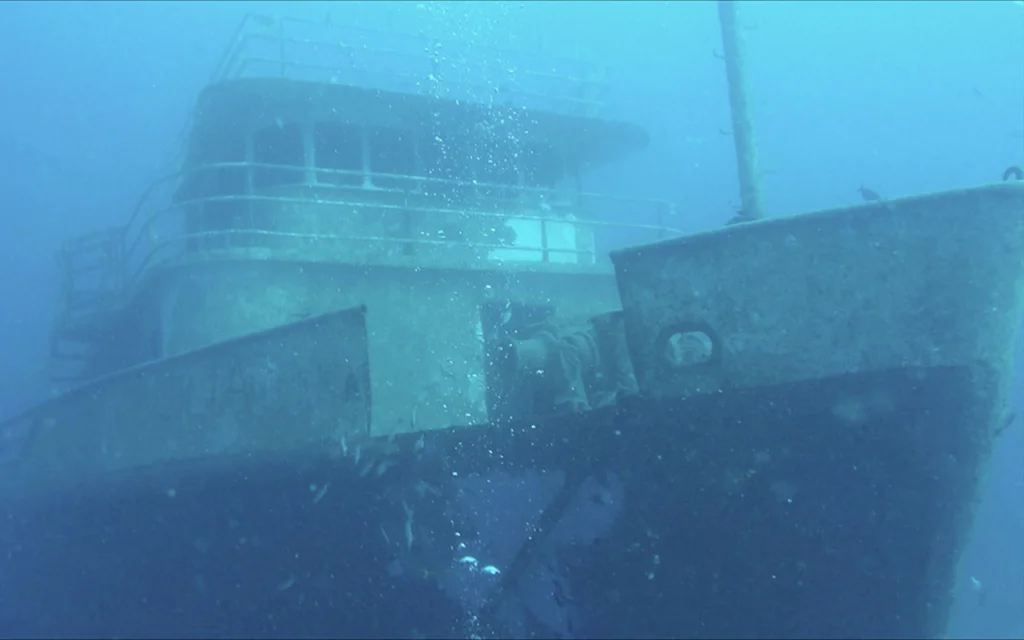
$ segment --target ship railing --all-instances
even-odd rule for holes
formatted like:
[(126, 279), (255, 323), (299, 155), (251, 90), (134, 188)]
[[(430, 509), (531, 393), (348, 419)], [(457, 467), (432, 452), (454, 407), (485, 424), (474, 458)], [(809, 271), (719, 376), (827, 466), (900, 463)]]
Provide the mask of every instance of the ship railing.
[(318, 21), (291, 17), (274, 17), (250, 13), (242, 20), (210, 81), (273, 77), (348, 85), (496, 105), (538, 109), (594, 118), (604, 114), (608, 92), (607, 74), (601, 67), (571, 58), (553, 57), (483, 45), (334, 24), (328, 19)]
[[(94, 323), (125, 305), (139, 282), (154, 269), (188, 258), (216, 257), (220, 250), (243, 250), (257, 256), (262, 248), (272, 257), (283, 244), (300, 250), (288, 259), (349, 263), (359, 262), (344, 252), (316, 255), (315, 247), (375, 245), (394, 248), (398, 254), (410, 247), (436, 251), (441, 257), (466, 249), (478, 256), (494, 252), (534, 254), (526, 263), (537, 269), (608, 268), (607, 258), (598, 251), (609, 242), (639, 244), (678, 235), (675, 206), (665, 201), (591, 193), (577, 190), (521, 186), (476, 181), (320, 168), (313, 169), (320, 182), (309, 184), (298, 181), (237, 194), (187, 195), (189, 180), (203, 175), (222, 176), (224, 171), (273, 171), (308, 177), (309, 167), (260, 163), (233, 162), (202, 165), (171, 174), (151, 185), (139, 200), (127, 225), (71, 240), (61, 250), (64, 278), (57, 334), (74, 339), (88, 335)], [(537, 223), (542, 229), (571, 220), (574, 226), (592, 232), (595, 244), (575, 247), (555, 246), (542, 236), (540, 244), (524, 247), (497, 241), (484, 242), (456, 237), (420, 237), (404, 234), (326, 233), (277, 230), (265, 223), (267, 211), (284, 211), (290, 208), (328, 220), (349, 217), (411, 216), (437, 228), (446, 220), (498, 228), (510, 220)], [(484, 260), (477, 264), (499, 268), (508, 262)], [(366, 187), (366, 179), (389, 186)], [(360, 185), (330, 183), (343, 178)], [(464, 196), (458, 204), (452, 198), (452, 193)], [(262, 215), (252, 215), (253, 207), (261, 207)], [(414, 266), (417, 258), (412, 255), (408, 266)], [(428, 262), (442, 267), (435, 257)]]
[[(116, 265), (109, 266), (117, 276), (107, 294), (109, 300), (123, 299), (148, 270), (193, 251), (217, 245), (224, 247), (257, 247), (278, 240), (318, 242), (373, 242), (397, 246), (460, 247), (482, 251), (515, 249), (522, 252), (536, 252), (540, 268), (560, 261), (554, 256), (578, 256), (581, 264), (593, 259), (600, 266), (606, 259), (594, 249), (542, 245), (522, 249), (499, 243), (476, 242), (455, 237), (436, 238), (383, 235), (300, 233), (263, 228), (247, 212), (253, 205), (278, 211), (288, 207), (311, 207), (322, 216), (379, 216), (383, 214), (410, 215), (427, 222), (447, 219), (478, 220), (500, 228), (509, 219), (547, 223), (572, 220), (573, 224), (594, 233), (598, 247), (610, 242), (646, 243), (678, 234), (674, 204), (657, 200), (609, 195), (566, 189), (520, 186), (478, 181), (321, 168), (314, 168), (317, 184), (302, 183), (297, 176), (309, 176), (309, 167), (246, 162), (205, 164), (177, 172), (154, 183), (140, 198), (128, 223), (117, 231)], [(187, 185), (204, 175), (223, 176), (225, 171), (252, 173), (256, 171), (289, 172), (298, 178), (295, 183), (237, 193), (189, 195)], [(85, 294), (73, 279), (65, 291), (65, 306)], [(219, 207), (227, 205), (234, 209), (228, 228)], [(67, 260), (78, 260), (75, 242), (66, 246)], [(452, 198), (452, 193), (470, 194), (457, 204)], [(367, 188), (366, 179), (389, 186)], [(358, 185), (336, 183), (341, 180), (359, 181)]]

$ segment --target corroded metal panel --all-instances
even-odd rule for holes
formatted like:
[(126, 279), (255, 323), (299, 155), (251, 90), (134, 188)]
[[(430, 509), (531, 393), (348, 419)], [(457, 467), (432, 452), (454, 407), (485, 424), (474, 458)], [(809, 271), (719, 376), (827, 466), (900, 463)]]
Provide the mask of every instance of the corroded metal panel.
[[(973, 493), (974, 471), (985, 452), (970, 428), (972, 370), (962, 367), (891, 371), (660, 401), (632, 401), (591, 413), (354, 441), (338, 456), (316, 446), (275, 456), (235, 453), (109, 476), (105, 482), (0, 512), (0, 635), (19, 637), (465, 637), (500, 638), (649, 637), (934, 637), (942, 634), (960, 540), (953, 532)], [(876, 399), (855, 412), (855, 398)]]
[(994, 407), (1003, 402), (1012, 345), (1021, 313), (1022, 261), (1024, 257), (1024, 185), (1006, 184), (745, 224), (614, 253), (628, 340), (641, 391), (650, 396), (670, 397), (897, 367), (984, 364), (1000, 373), (999, 386), (988, 389)]
[(235, 453), (272, 455), (322, 443), (340, 447), (348, 438), (368, 432), (370, 400), (365, 311), (362, 307), (318, 316), (141, 366), (92, 382), (36, 408), (0, 427), (0, 453), (8, 459), (0, 468), (0, 496), (31, 495), (35, 490), (58, 491), (109, 474), (162, 463)]

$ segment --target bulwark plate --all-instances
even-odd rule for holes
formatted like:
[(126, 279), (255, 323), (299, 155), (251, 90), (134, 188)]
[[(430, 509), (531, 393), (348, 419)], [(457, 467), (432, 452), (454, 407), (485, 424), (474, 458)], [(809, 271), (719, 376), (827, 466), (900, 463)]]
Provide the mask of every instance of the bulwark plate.
[(318, 316), (144, 365), (96, 380), (41, 405), (0, 426), (0, 498), (29, 497), (39, 491), (56, 491), (119, 473), (162, 464), (230, 454), (275, 455), (321, 443), (340, 449), (349, 438), (366, 436), (369, 424), (370, 401), (365, 309), (361, 307)]
[[(629, 348), (642, 394), (667, 398), (900, 367), (984, 365), (1005, 383), (1009, 378), (1011, 348), (1021, 311), (1024, 244), (1024, 186), (999, 185), (868, 204), (862, 206), (755, 222), (613, 253)], [(1005, 388), (980, 390), (998, 406)]]

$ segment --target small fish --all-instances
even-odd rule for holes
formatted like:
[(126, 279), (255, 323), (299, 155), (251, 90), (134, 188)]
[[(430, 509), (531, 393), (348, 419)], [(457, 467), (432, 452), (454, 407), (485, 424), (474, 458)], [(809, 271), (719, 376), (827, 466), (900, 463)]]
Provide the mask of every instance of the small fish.
[(291, 574), (289, 577), (277, 585), (277, 591), (282, 592), (287, 590), (291, 588), (295, 584), (296, 580), (295, 575)]
[(861, 185), (858, 190), (862, 198), (866, 202), (881, 202), (882, 200), (881, 196), (875, 191), (862, 185)]
[(1024, 179), (1024, 171), (1018, 166), (1010, 166), (1003, 172), (1002, 177), (1002, 181), (1007, 181), (1011, 179), (1019, 181)]
[(414, 489), (418, 496), (422, 498), (429, 494), (440, 497), (442, 495), (440, 490), (436, 487), (422, 480), (417, 483)]
[[(312, 501), (314, 504), (319, 502), (325, 495), (329, 487), (329, 483), (326, 483), (316, 491), (313, 497)], [(315, 485), (314, 487), (310, 487), (315, 490)]]
[(573, 600), (567, 595), (563, 586), (557, 578), (552, 578), (552, 584), (553, 590), (552, 592), (554, 601), (560, 608), (564, 608), (568, 604), (572, 604)]
[(413, 523), (414, 510), (403, 501), (402, 505), (406, 515), (406, 518), (404, 528), (406, 547), (409, 550), (411, 550), (414, 542)]
[(375, 471), (375, 476), (380, 477), (393, 467), (397, 465), (397, 462), (391, 459), (387, 459), (377, 464)]
[(977, 601), (977, 605), (984, 605), (987, 598), (987, 591), (982, 582), (973, 576), (970, 577), (971, 587), (971, 591), (976, 594)]

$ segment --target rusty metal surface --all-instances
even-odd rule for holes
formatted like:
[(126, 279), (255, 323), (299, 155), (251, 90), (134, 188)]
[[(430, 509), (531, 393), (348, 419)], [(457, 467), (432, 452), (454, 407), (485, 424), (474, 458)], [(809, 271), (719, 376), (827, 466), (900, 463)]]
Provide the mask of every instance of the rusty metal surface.
[(0, 497), (11, 498), (43, 491), (59, 491), (107, 474), (174, 461), (226, 454), (282, 453), (317, 442), (339, 445), (346, 438), (366, 435), (369, 425), (370, 397), (365, 308), (356, 308), (318, 316), (134, 368), (89, 383), (40, 406), (0, 426), (0, 453), (5, 460), (0, 467)]
[[(1000, 185), (877, 203), (852, 208), (756, 222), (613, 253), (628, 341), (641, 391), (648, 396), (669, 397), (904, 366), (962, 365), (981, 362), (1008, 373), (1011, 348), (1021, 313), (1024, 242), (1024, 186)], [(993, 408), (1005, 401), (1005, 387), (990, 389)], [(701, 336), (711, 352), (700, 358), (701, 343), (692, 336)]]

